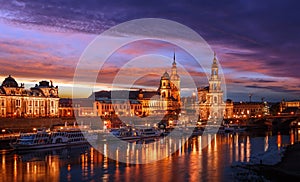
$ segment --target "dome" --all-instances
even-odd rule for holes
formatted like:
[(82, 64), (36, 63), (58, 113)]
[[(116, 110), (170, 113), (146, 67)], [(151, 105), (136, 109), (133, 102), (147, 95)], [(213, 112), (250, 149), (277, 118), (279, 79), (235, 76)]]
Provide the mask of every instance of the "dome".
[(168, 73), (166, 71), (161, 78), (162, 79), (169, 79), (170, 78)]
[(18, 87), (18, 84), (13, 77), (12, 78), (10, 74), (7, 78), (6, 77), (2, 84), (2, 86), (9, 87)]
[(174, 74), (176, 75), (171, 75), (170, 79), (171, 77), (171, 80), (176, 81), (176, 80), (180, 80), (180, 78), (178, 74)]

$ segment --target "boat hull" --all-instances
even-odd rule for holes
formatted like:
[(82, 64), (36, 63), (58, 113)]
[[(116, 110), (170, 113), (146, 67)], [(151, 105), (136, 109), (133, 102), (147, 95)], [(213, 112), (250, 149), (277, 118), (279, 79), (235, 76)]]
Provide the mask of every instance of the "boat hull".
[(34, 150), (38, 149), (55, 148), (64, 147), (78, 145), (88, 144), (88, 141), (82, 141), (80, 142), (75, 142), (63, 143), (47, 144), (28, 145), (20, 144), (15, 144), (11, 143), (10, 145), (13, 149), (18, 151), (25, 150)]

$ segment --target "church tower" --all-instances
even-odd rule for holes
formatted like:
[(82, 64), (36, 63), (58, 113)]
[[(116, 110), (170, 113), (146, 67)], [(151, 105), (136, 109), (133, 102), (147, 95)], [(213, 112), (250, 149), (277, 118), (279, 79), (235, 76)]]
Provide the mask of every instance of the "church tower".
[(219, 76), (219, 67), (217, 61), (216, 54), (214, 53), (213, 63), (212, 64), (211, 69), (211, 73), (209, 81), (209, 85), (208, 92), (206, 92), (206, 99), (204, 99), (204, 102), (200, 103), (200, 118), (204, 120), (214, 121), (222, 120), (224, 116), (224, 110), (226, 105), (223, 100), (223, 92), (221, 88), (221, 79)]
[(216, 53), (214, 53), (213, 63), (211, 69), (211, 74), (209, 82), (209, 90), (208, 94), (207, 94), (210, 107), (210, 114), (208, 119), (213, 119), (211, 120), (218, 119), (223, 119), (225, 104), (223, 100), (223, 92), (221, 89), (221, 79), (219, 76), (219, 69), (216, 56)]
[(162, 97), (162, 98), (166, 98), (167, 99), (171, 97), (171, 87), (169, 74), (166, 71), (161, 78), (160, 82), (159, 91)]
[(173, 59), (173, 61), (172, 65), (170, 78), (172, 91), (172, 96), (179, 101), (180, 101), (180, 78), (177, 72), (176, 56), (174, 51)]
[[(211, 74), (209, 82), (209, 91), (210, 93), (214, 93), (214, 96), (216, 96), (216, 94), (222, 97), (223, 97), (223, 93), (221, 89), (221, 80), (218, 73), (218, 66), (216, 56), (215, 52), (213, 62), (211, 69)], [(224, 99), (219, 100), (218, 96), (215, 101), (214, 99), (214, 103), (219, 103)]]

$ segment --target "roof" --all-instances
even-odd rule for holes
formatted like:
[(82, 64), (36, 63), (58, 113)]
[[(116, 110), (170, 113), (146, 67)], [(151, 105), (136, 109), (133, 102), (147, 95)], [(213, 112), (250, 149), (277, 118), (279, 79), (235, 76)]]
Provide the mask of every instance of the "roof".
[(264, 105), (264, 103), (260, 102), (234, 102), (234, 105)]
[(168, 73), (166, 72), (168, 71), (166, 71), (161, 78), (162, 79), (170, 79), (170, 77)]
[(121, 99), (138, 100), (139, 93), (143, 94), (143, 98), (150, 98), (156, 95), (159, 95), (159, 92), (155, 91), (139, 91), (121, 90), (117, 90), (113, 91), (101, 91), (95, 92), (88, 98), (92, 98), (95, 97), (95, 100), (101, 100), (105, 101), (102, 99)]
[(9, 76), (5, 78), (2, 84), (2, 86), (9, 87), (18, 87), (18, 84), (13, 77), (12, 78), (10, 74)]
[(77, 107), (76, 106), (76, 105), (81, 107), (93, 107), (94, 101), (90, 99), (84, 98), (79, 98), (77, 99), (72, 99), (73, 106)]
[(144, 91), (143, 94), (143, 98), (144, 98), (148, 99), (146, 98), (152, 98), (153, 96), (160, 95), (159, 92), (155, 91)]

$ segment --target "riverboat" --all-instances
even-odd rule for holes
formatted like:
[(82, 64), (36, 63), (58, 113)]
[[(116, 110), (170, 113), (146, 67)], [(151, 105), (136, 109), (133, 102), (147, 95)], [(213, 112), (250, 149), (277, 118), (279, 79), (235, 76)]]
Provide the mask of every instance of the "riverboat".
[(237, 125), (230, 125), (232, 126), (226, 125), (228, 126), (224, 127), (225, 132), (229, 133), (232, 132), (236, 133), (241, 132), (247, 131), (245, 130), (248, 128), (244, 127), (241, 127)]
[(74, 145), (87, 144), (88, 142), (85, 138), (81, 130), (77, 128), (71, 128), (73, 129), (67, 128), (69, 129), (65, 129), (56, 131), (52, 131), (40, 130), (34, 133), (21, 133), (19, 137), (20, 138), (17, 138), (16, 142), (10, 143), (10, 146), (15, 150), (28, 150), (39, 149), (57, 147), (62, 147)]

